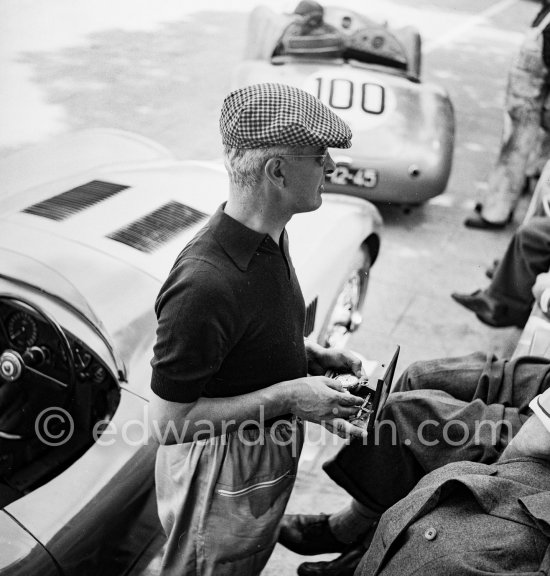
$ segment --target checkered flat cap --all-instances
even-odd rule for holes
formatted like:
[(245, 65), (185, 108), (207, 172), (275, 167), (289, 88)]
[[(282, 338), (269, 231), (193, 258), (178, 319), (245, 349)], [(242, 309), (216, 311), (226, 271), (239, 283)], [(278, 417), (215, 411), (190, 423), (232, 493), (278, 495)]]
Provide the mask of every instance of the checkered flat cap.
[(249, 149), (287, 145), (293, 147), (310, 146), (344, 148), (350, 148), (352, 133), (347, 124), (314, 96), (298, 88), (282, 84), (264, 83), (245, 87), (232, 92), (225, 98), (222, 108), (220, 120), (220, 128), (223, 144), (234, 148)]

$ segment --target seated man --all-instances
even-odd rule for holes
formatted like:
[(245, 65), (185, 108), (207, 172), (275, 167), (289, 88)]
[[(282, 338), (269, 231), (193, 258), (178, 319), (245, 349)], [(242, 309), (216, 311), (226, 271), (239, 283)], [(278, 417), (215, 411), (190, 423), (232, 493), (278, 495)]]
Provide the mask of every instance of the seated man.
[(543, 414), (545, 423), (537, 416), (530, 417), (494, 465), (465, 462), (452, 463), (437, 470), (424, 477), (408, 496), (389, 509), (381, 518), (372, 543), (356, 571), (357, 576), (403, 576), (415, 574), (426, 576), (469, 576), (484, 574), (547, 574), (550, 567), (550, 527), (548, 523), (550, 507), (550, 424)]
[(324, 8), (314, 0), (301, 0), (293, 12), (299, 18), (286, 28), (274, 51), (273, 56), (289, 54), (294, 55), (308, 55), (338, 57), (342, 54), (344, 47), (344, 41), (337, 28), (324, 22)]
[(516, 230), (501, 261), (497, 265), (490, 284), (486, 289), (476, 291), (471, 294), (452, 293), (452, 298), (460, 304), (474, 312), (479, 320), (492, 327), (524, 326), (529, 316), (533, 303), (532, 289), (538, 274), (547, 272), (550, 267), (550, 218), (542, 216), (533, 218)]
[(298, 570), (299, 575), (352, 576), (374, 533), (374, 528), (384, 512), (409, 494), (423, 476), (448, 464), (465, 460), (485, 464), (493, 464), (529, 416), (529, 402), (538, 394), (550, 388), (550, 359), (525, 357), (509, 361), (478, 353), (466, 356), (413, 363), (401, 376), (380, 415), (374, 435), (365, 446), (362, 442), (352, 442), (324, 465), (325, 472), (354, 498), (349, 506), (331, 515), (302, 515), (286, 516), (281, 524), (279, 542), (295, 552), (302, 554), (341, 552), (341, 556), (331, 562), (303, 563)]

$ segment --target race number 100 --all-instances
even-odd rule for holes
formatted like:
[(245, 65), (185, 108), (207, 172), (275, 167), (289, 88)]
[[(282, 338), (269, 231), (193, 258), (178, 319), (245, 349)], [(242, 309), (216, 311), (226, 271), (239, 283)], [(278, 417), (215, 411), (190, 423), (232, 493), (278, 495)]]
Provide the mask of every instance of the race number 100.
[(353, 107), (359, 107), (365, 112), (371, 114), (382, 114), (385, 106), (385, 98), (384, 87), (378, 84), (372, 83), (359, 83), (355, 84), (351, 80), (334, 78), (332, 79), (317, 77), (315, 79), (317, 86), (317, 97), (332, 108), (339, 110), (351, 109)]

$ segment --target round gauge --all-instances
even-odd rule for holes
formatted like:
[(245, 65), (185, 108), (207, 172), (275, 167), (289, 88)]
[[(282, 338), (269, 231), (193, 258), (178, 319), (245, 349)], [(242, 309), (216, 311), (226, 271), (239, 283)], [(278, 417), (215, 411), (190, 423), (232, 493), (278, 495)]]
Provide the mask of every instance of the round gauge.
[(105, 379), (107, 374), (105, 368), (99, 365), (93, 365), (91, 369), (91, 378), (93, 382), (97, 384), (101, 384)]
[(13, 313), (9, 318), (7, 325), (9, 340), (18, 348), (23, 349), (34, 345), (36, 342), (38, 334), (37, 322), (28, 314), (22, 311)]

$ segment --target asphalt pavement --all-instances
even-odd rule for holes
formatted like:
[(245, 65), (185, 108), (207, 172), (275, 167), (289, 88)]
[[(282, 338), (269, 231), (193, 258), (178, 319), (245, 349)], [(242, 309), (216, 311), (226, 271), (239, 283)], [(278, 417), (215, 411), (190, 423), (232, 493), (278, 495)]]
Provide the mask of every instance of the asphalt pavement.
[[(247, 13), (256, 2), (248, 1), (225, 3), (221, 0), (202, 0), (200, 5), (181, 0), (158, 3), (151, 0), (50, 0), (46, 4), (30, 0), (0, 0), (0, 156), (63, 132), (82, 128), (113, 127), (140, 133), (167, 146), (181, 159), (219, 159), (221, 152), (217, 128), (219, 106), (231, 84), (230, 71), (241, 59)], [(410, 212), (398, 206), (379, 206), (386, 225), (379, 258), (372, 271), (363, 324), (350, 341), (350, 347), (373, 359), (388, 359), (396, 343), (402, 346), (398, 372), (413, 361), (485, 350), (509, 356), (519, 337), (518, 329), (495, 329), (484, 326), (449, 297), (452, 291), (469, 292), (486, 285), (485, 268), (502, 253), (528, 202), (523, 200), (512, 227), (498, 232), (469, 231), (461, 224), (485, 185), (496, 156), (501, 134), (506, 73), (523, 34), (538, 9), (538, 3), (527, 0), (373, 0), (368, 4), (373, 17), (384, 17), (392, 24), (418, 26), (424, 41), (423, 79), (440, 84), (452, 95), (457, 125), (453, 171), (445, 194)], [(341, 443), (317, 427), (311, 425), (296, 487), (288, 508), (290, 512), (329, 513), (347, 503), (347, 496), (326, 477), (320, 466)], [(303, 558), (277, 547), (263, 574), (267, 576), (291, 575)], [(158, 562), (147, 557), (139, 567), (145, 576), (157, 574)], [(264, 1), (276, 9), (293, 8), (294, 2)], [(365, 4), (357, 0), (344, 3), (355, 9)]]

